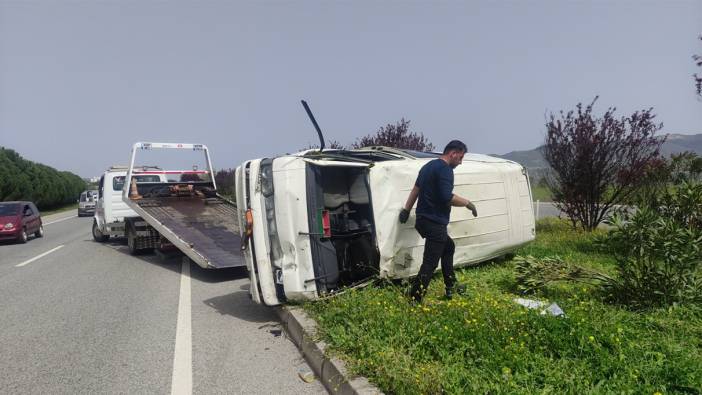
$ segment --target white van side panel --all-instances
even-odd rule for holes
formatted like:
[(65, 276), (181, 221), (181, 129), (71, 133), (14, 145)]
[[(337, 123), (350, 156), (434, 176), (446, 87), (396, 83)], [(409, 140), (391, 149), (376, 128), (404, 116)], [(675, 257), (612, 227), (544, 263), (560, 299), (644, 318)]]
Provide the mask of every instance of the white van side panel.
[(275, 192), (276, 221), (279, 238), (283, 255), (281, 262), (283, 277), (284, 290), (287, 298), (291, 300), (303, 300), (317, 298), (316, 281), (306, 281), (315, 278), (311, 254), (310, 236), (305, 234), (310, 232), (307, 209), (306, 168), (306, 163), (302, 158), (286, 156), (273, 160), (273, 176)]
[[(512, 162), (477, 155), (467, 156), (463, 164), (454, 170), (454, 193), (467, 198), (476, 204), (478, 217), (474, 218), (469, 210), (457, 207), (452, 209), (448, 231), (455, 243), (454, 267), (465, 266), (496, 257), (534, 239), (534, 221), (529, 188), (521, 166)], [(380, 277), (399, 278), (416, 275), (421, 264), (424, 246), (424, 241), (414, 228), (416, 217), (414, 208), (406, 225), (398, 222), (399, 213), (403, 206), (421, 168), (429, 160), (380, 161), (371, 169), (370, 178), (377, 237), (380, 254)]]

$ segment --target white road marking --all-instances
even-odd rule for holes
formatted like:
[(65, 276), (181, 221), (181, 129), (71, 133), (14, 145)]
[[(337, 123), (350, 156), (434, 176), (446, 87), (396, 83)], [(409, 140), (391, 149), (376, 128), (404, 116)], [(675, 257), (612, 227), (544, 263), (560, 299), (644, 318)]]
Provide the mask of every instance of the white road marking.
[(63, 218), (53, 221), (46, 223), (42, 224), (44, 225), (48, 225), (60, 222), (73, 218), (77, 218), (77, 215), (73, 215), (73, 216)]
[(190, 259), (187, 257), (183, 257), (182, 262), (180, 290), (177, 323), (176, 337), (171, 390), (171, 395), (192, 395), (192, 338), (191, 315), (191, 291), (190, 268)]
[(59, 245), (59, 246), (54, 248), (39, 255), (23, 262), (19, 264), (15, 265), (15, 267), (22, 267), (45, 256), (53, 252), (58, 250), (63, 247), (65, 246), (63, 245)]

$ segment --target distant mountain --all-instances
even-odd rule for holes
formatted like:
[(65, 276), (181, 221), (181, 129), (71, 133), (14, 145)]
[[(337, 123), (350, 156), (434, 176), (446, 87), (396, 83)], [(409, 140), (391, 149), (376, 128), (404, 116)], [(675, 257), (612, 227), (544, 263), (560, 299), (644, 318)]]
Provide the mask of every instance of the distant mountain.
[(670, 156), (671, 154), (675, 154), (687, 151), (695, 152), (698, 156), (702, 156), (702, 133), (700, 134), (691, 135), (673, 134), (668, 134), (666, 141), (662, 147), (661, 151), (664, 156)]
[(507, 153), (503, 155), (491, 154), (494, 156), (500, 157), (506, 159), (516, 162), (530, 169), (535, 168), (544, 168), (548, 166), (541, 152), (542, 146), (536, 148), (531, 150), (519, 151), (514, 151)]
[[(687, 151), (691, 151), (702, 157), (702, 133), (693, 135), (673, 134), (668, 134), (666, 142), (662, 146), (661, 151), (662, 155), (666, 156)], [(492, 154), (495, 156), (514, 161), (521, 164), (530, 169), (546, 168), (547, 164), (541, 153), (541, 146), (534, 149), (522, 151), (514, 151), (501, 155)]]

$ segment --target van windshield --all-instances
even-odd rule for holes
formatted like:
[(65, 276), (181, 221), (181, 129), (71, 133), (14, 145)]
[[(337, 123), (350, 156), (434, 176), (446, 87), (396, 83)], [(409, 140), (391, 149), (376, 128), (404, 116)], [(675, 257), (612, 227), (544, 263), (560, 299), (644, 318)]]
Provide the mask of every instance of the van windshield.
[(12, 216), (17, 215), (19, 211), (20, 205), (16, 203), (0, 203), (0, 216)]
[(312, 151), (305, 154), (306, 157), (312, 158), (344, 160), (354, 160), (371, 163), (392, 160), (400, 160), (405, 159), (407, 155), (418, 159), (433, 158), (438, 158), (441, 154), (433, 152), (427, 152), (405, 149), (397, 149), (396, 152), (389, 150), (384, 151), (379, 149), (359, 149), (355, 150), (330, 150), (322, 152)]
[(402, 151), (417, 158), (437, 158), (441, 156), (441, 154), (440, 153), (432, 152), (425, 152), (412, 150), (404, 149)]
[(306, 153), (305, 157), (316, 159), (322, 159), (346, 161), (355, 161), (371, 163), (392, 160), (399, 160), (403, 158), (400, 156), (385, 152), (373, 151), (354, 151), (339, 150), (335, 151), (326, 151), (322, 152), (314, 151)]
[[(133, 176), (138, 184), (143, 183), (158, 183), (162, 181), (158, 175), (139, 175), (137, 176)], [(121, 191), (123, 188), (126, 176), (117, 176), (113, 178), (113, 191)]]

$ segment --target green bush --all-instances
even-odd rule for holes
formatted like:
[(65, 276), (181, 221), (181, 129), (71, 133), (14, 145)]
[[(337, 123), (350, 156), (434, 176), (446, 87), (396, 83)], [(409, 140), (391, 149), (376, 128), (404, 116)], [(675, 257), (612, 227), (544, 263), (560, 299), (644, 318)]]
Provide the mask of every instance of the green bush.
[(618, 275), (616, 281), (610, 284), (611, 297), (635, 307), (662, 306), (686, 302), (702, 301), (702, 185), (683, 182), (664, 194), (661, 205), (657, 207), (642, 207), (631, 215), (616, 215), (611, 222), (616, 228), (600, 241), (615, 256)]

